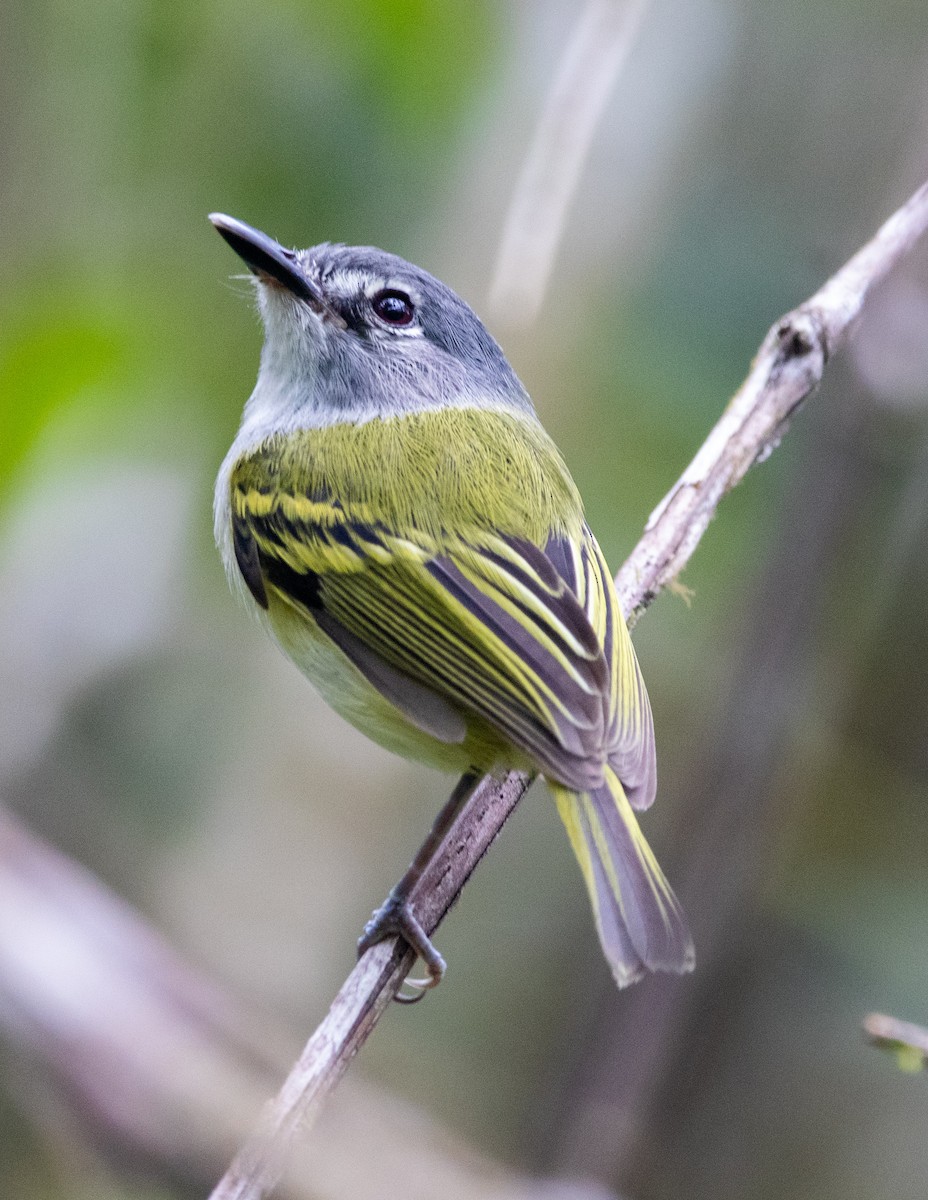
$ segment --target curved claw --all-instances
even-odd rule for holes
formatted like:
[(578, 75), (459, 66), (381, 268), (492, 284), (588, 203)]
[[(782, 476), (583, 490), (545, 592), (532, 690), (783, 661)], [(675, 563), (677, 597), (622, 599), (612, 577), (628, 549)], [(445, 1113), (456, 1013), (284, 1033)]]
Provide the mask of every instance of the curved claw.
[(408, 979), (404, 982), (417, 991), (412, 995), (396, 994), (396, 1002), (408, 1004), (419, 1002), (426, 992), (440, 983), (446, 971), (446, 964), (413, 912), (410, 902), (404, 897), (391, 893), (383, 905), (375, 911), (365, 927), (357, 947), (359, 957), (372, 947), (387, 938), (395, 936), (401, 937), (425, 964), (428, 974), (424, 979)]
[(414, 989), (410, 994), (399, 990), (393, 997), (394, 1001), (400, 1004), (411, 1005), (420, 1002), (429, 990), (436, 986), (440, 982), (440, 978), (427, 977), (414, 979), (406, 978), (401, 987)]

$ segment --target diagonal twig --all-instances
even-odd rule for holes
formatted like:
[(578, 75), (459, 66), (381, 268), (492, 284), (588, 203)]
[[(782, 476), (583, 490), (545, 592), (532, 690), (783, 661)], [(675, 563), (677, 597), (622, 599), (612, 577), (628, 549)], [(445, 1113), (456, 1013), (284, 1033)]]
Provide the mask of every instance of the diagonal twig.
[[(928, 182), (922, 186), (816, 294), (776, 322), (765, 337), (748, 376), (681, 477), (651, 515), (643, 535), (618, 574), (616, 583), (625, 614), (636, 617), (686, 565), (724, 494), (736, 485), (755, 462), (762, 461), (775, 449), (802, 403), (820, 382), (829, 358), (847, 337), (872, 287), (886, 276), (928, 228)], [(372, 948), (356, 965), (274, 1101), (266, 1109), (259, 1127), (213, 1192), (210, 1200), (262, 1200), (283, 1172), (288, 1145), (333, 1088), (378, 1021), (412, 964), (412, 953), (394, 939)], [(429, 935), (435, 930), (531, 781), (514, 771), (501, 780), (485, 777), (472, 796), (411, 897), (418, 917)]]

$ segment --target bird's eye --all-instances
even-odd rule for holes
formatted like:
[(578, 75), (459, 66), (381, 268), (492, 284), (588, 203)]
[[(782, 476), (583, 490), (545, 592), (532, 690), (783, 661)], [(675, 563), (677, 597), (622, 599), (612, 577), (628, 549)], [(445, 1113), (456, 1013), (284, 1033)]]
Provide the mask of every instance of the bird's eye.
[(408, 326), (413, 320), (415, 313), (413, 302), (407, 294), (397, 289), (386, 289), (377, 293), (372, 299), (371, 303), (374, 312), (379, 319), (391, 326)]

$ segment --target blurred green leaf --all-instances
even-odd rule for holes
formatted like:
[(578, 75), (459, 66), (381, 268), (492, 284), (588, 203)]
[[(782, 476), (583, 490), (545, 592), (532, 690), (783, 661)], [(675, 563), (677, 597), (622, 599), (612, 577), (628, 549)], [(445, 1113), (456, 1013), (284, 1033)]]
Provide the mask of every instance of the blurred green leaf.
[(113, 371), (119, 359), (120, 339), (113, 327), (91, 321), (82, 314), (54, 309), (33, 314), (8, 333), (4, 344), (0, 346), (0, 497), (8, 489), (16, 470), (55, 411)]

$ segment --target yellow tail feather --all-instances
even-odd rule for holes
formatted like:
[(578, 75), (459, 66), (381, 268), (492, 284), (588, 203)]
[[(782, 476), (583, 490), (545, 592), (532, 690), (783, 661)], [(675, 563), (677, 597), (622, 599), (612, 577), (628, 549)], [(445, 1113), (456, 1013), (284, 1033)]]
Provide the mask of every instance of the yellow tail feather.
[(555, 784), (551, 787), (589, 892), (602, 946), (618, 985), (623, 987), (640, 978), (647, 971), (688, 972), (694, 967), (694, 950), (683, 911), (644, 837), (618, 776), (607, 769), (605, 783), (595, 791), (578, 793)]

